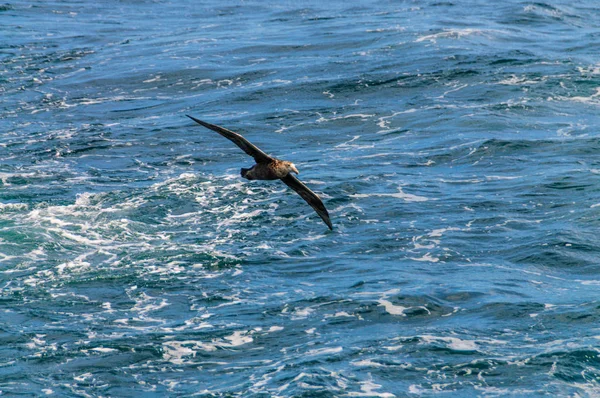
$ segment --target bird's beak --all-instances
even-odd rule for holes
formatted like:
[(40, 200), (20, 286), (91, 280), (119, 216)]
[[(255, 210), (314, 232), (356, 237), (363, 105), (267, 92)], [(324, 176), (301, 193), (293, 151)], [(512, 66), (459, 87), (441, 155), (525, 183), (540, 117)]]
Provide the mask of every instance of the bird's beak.
[(292, 171), (297, 174), (299, 174), (299, 172), (294, 164), (293, 166), (292, 164)]

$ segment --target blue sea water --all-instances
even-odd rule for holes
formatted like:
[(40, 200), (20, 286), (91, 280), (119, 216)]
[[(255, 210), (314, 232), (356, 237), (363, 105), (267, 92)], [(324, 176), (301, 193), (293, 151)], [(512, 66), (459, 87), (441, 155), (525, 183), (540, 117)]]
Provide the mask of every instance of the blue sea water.
[[(10, 396), (135, 397), (141, 396), (260, 397), (564, 396), (589, 397), (600, 396), (600, 116), (600, 5), (595, 1), (308, 1), (304, 2), (123, 0), (91, 1), (10, 1), (0, 8), (0, 393)], [(270, 154), (295, 162), (302, 180), (323, 197), (335, 227), (331, 232), (303, 200), (280, 182), (242, 181), (238, 171), (253, 161), (225, 138), (190, 121), (185, 113), (239, 132)]]

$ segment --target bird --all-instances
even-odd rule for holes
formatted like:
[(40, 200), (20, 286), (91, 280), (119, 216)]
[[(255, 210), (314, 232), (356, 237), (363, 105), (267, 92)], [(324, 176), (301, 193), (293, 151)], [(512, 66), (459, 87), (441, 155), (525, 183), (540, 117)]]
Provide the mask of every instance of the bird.
[(267, 154), (238, 133), (229, 130), (220, 126), (205, 122), (189, 115), (185, 115), (197, 123), (205, 127), (218, 133), (233, 142), (247, 154), (255, 159), (256, 164), (249, 168), (241, 168), (241, 177), (250, 180), (280, 180), (297, 193), (312, 207), (330, 229), (333, 230), (333, 226), (331, 222), (329, 214), (320, 197), (312, 191), (296, 177), (291, 173), (300, 174), (294, 163), (287, 161), (278, 159)]

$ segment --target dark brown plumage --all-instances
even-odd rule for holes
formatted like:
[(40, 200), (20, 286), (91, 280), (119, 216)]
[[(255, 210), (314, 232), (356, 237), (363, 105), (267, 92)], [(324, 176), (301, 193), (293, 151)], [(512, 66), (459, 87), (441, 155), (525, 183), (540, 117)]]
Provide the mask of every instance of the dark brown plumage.
[(333, 227), (328, 212), (320, 198), (291, 173), (300, 174), (293, 163), (275, 158), (268, 155), (239, 134), (219, 126), (208, 123), (187, 115), (191, 119), (203, 126), (216, 132), (235, 143), (238, 146), (246, 153), (255, 159), (256, 164), (249, 169), (241, 168), (241, 176), (249, 180), (275, 180), (280, 179), (302, 197), (317, 213), (331, 230)]

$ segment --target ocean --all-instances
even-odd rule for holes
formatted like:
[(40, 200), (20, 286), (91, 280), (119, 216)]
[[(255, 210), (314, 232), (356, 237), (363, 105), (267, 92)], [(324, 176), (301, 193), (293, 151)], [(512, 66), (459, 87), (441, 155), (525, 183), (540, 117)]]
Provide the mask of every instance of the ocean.
[[(282, 2), (192, 0), (7, 1), (0, 6), (0, 395), (80, 397), (413, 397), (600, 396), (600, 179), (600, 4), (595, 1), (325, 1)], [(254, 161), (231, 142), (185, 117), (186, 113), (240, 133), (270, 155), (295, 162), (303, 182), (321, 196), (335, 226), (332, 232), (297, 194), (279, 181), (246, 181), (239, 170)]]

